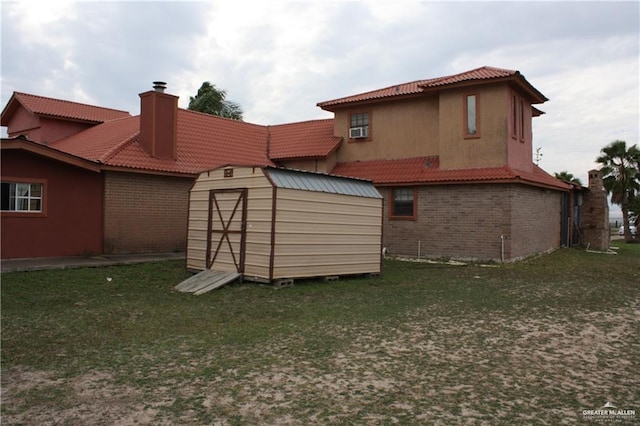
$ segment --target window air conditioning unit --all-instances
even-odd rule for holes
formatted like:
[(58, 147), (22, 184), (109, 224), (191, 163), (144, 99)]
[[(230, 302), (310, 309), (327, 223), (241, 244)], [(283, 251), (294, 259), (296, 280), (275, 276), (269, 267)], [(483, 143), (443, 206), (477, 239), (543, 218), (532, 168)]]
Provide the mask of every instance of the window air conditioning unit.
[(360, 138), (366, 138), (368, 135), (368, 129), (365, 127), (351, 127), (349, 131), (349, 136), (351, 139)]

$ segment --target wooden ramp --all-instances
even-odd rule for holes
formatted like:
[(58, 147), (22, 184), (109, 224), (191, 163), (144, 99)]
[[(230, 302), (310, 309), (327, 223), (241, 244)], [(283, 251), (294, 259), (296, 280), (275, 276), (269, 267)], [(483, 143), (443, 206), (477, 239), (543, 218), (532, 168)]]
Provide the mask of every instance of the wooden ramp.
[(196, 295), (200, 295), (212, 290), (217, 289), (240, 278), (242, 274), (237, 272), (224, 272), (208, 270), (204, 270), (175, 286), (175, 289), (181, 292), (189, 292)]

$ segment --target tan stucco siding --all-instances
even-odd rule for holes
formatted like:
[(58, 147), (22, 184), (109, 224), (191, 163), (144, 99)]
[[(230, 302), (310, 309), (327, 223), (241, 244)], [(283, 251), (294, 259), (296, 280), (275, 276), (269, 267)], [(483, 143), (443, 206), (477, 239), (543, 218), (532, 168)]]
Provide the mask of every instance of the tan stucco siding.
[(319, 159), (291, 159), (279, 160), (278, 163), (283, 167), (300, 170), (311, 171), (323, 173), (330, 173), (336, 164), (336, 153), (334, 152), (325, 158)]
[[(506, 143), (508, 135), (507, 114), (509, 110), (508, 99), (508, 89), (506, 85), (489, 85), (441, 92), (440, 100), (439, 152), (440, 158), (440, 167), (444, 169), (453, 169), (503, 166), (507, 164), (507, 156)], [(464, 113), (466, 96), (475, 93), (478, 97), (478, 137), (471, 137), (465, 138), (465, 130)]]
[[(372, 106), (337, 111), (335, 118), (335, 129), (336, 135), (342, 136), (344, 140), (338, 152), (338, 162), (361, 161), (380, 159), (391, 159), (433, 155), (437, 155), (438, 145), (438, 96), (427, 96), (401, 102), (390, 102)], [(352, 113), (369, 112), (370, 120), (370, 137), (366, 140), (349, 140), (349, 120)]]

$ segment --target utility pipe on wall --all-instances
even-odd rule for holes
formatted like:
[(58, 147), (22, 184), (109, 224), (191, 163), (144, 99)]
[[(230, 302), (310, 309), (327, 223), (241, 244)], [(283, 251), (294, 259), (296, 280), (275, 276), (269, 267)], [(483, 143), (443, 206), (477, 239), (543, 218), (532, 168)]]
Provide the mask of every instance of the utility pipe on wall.
[(501, 241), (501, 262), (504, 263), (504, 236), (502, 233), (500, 237)]
[(418, 256), (416, 257), (420, 258), (421, 256), (421, 242), (422, 241), (418, 240)]

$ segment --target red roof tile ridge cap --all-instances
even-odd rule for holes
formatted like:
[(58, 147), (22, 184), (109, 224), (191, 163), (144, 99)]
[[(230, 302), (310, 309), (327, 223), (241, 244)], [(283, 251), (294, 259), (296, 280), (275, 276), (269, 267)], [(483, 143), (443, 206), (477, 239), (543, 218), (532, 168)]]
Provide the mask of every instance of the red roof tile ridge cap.
[(307, 123), (320, 122), (327, 122), (334, 121), (334, 118), (326, 118), (322, 119), (312, 119), (300, 121), (284, 123), (267, 125), (267, 127), (277, 127), (291, 125), (303, 124)]
[[(421, 79), (412, 81), (394, 84), (381, 88), (369, 90), (369, 91), (359, 93), (345, 96), (333, 99), (327, 101), (323, 101), (316, 104), (317, 106), (328, 105), (339, 102), (343, 100), (355, 97), (360, 97), (372, 94), (378, 92), (383, 92), (394, 88), (400, 86), (415, 84), (419, 87), (426, 82), (434, 79)], [(406, 94), (405, 92), (401, 94)], [(378, 97), (383, 97), (382, 95)]]
[(243, 124), (244, 125), (249, 125), (263, 128), (267, 126), (240, 120), (220, 116), (187, 109), (183, 108), (178, 108), (178, 111), (181, 112), (197, 115), (203, 117), (218, 119), (225, 121)]
[(473, 69), (440, 77), (438, 77), (426, 80), (418, 86), (424, 87), (437, 82), (450, 79), (468, 74), (472, 74), (484, 70), (488, 70), (506, 73), (512, 75), (520, 75), (519, 71), (489, 66), (482, 66)]
[(125, 148), (133, 143), (138, 140), (140, 132), (136, 130), (133, 134), (119, 142), (115, 146), (108, 150), (101, 156), (97, 160), (104, 164), (114, 157)]
[(112, 108), (99, 106), (86, 103), (56, 98), (39, 95), (29, 94), (30, 93), (20, 92), (14, 91), (14, 95), (31, 97), (53, 101), (66, 103), (89, 107), (118, 112), (126, 113), (130, 115), (129, 111)]

